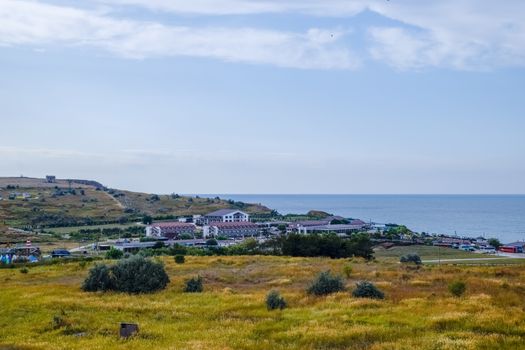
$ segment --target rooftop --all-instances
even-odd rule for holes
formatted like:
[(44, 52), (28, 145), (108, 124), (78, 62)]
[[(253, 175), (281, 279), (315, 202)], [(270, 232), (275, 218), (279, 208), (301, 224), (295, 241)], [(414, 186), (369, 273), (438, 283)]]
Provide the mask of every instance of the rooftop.
[(238, 212), (245, 214), (245, 213), (237, 209), (222, 209), (206, 214), (206, 216), (222, 216)]
[(156, 227), (166, 228), (167, 227), (191, 227), (195, 226), (195, 225), (191, 223), (187, 223), (175, 221), (173, 222), (160, 222), (151, 224), (151, 226)]

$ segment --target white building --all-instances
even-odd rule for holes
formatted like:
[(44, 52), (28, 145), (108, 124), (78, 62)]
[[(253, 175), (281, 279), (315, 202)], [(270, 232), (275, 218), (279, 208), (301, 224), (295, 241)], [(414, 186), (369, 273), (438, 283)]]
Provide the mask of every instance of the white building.
[(238, 210), (232, 209), (222, 209), (206, 214), (202, 219), (203, 224), (207, 225), (214, 222), (249, 222), (249, 215), (246, 213)]
[(230, 238), (235, 238), (251, 236), (257, 236), (260, 230), (257, 224), (250, 222), (214, 222), (209, 225), (203, 226), (203, 238), (209, 238), (213, 237), (224, 236)]

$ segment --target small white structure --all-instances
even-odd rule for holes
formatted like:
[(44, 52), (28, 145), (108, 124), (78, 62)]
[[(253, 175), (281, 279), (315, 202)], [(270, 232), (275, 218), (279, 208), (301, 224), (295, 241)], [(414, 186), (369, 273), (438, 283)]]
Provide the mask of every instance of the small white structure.
[(202, 219), (203, 224), (207, 225), (214, 222), (249, 222), (249, 215), (246, 213), (239, 210), (233, 209), (222, 209), (206, 214)]

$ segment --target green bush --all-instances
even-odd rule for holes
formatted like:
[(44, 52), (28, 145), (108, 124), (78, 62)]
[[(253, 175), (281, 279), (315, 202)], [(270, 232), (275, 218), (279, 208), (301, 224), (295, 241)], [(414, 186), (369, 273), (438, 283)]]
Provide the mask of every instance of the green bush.
[(104, 291), (115, 290), (115, 279), (110, 267), (103, 264), (96, 264), (89, 272), (88, 276), (82, 285), (82, 289), (89, 292)]
[(213, 239), (209, 239), (206, 241), (206, 245), (209, 246), (217, 246), (218, 244), (217, 240)]
[(307, 290), (307, 293), (319, 296), (321, 295), (325, 295), (345, 290), (343, 279), (339, 276), (335, 276), (331, 275), (330, 271), (326, 271), (320, 273), (312, 283)]
[(199, 293), (203, 291), (203, 287), (202, 278), (199, 276), (190, 279), (186, 281), (186, 286), (185, 284), (184, 292), (191, 293)]
[(87, 278), (82, 286), (83, 290), (92, 292), (97, 291), (107, 291), (112, 290), (136, 294), (141, 293), (148, 293), (164, 289), (169, 282), (169, 278), (164, 269), (164, 266), (160, 263), (156, 263), (137, 255), (127, 259), (120, 260), (117, 264), (110, 267), (103, 265), (97, 265), (91, 269)]
[(449, 284), (448, 288), (451, 294), (455, 296), (455, 297), (459, 297), (463, 295), (465, 293), (466, 289), (466, 285), (464, 282), (460, 281), (456, 281)]
[(153, 245), (152, 249), (160, 249), (166, 247), (165, 243), (162, 241), (158, 241)]
[(21, 273), (23, 274), (27, 274), (29, 271), (27, 267), (22, 267), (20, 270)]
[(114, 284), (117, 291), (137, 294), (140, 293), (148, 293), (163, 289), (164, 289), (169, 281), (169, 277), (166, 273), (163, 265), (146, 259), (140, 256), (134, 256), (128, 259), (121, 260), (112, 268), (116, 283)]
[(281, 296), (279, 292), (275, 290), (271, 290), (268, 294), (266, 298), (266, 305), (268, 310), (273, 310), (278, 309), (282, 310), (283, 309), (287, 306), (285, 299)]
[(370, 282), (367, 281), (357, 282), (357, 286), (356, 288), (352, 293), (353, 296), (359, 298), (385, 299), (384, 298), (384, 293), (378, 289), (375, 285)]
[(107, 259), (111, 259), (115, 260), (120, 259), (122, 258), (124, 254), (122, 250), (116, 249), (113, 247), (111, 247), (109, 251), (107, 251), (105, 256)]
[(174, 261), (178, 264), (184, 264), (185, 262), (185, 256), (183, 255), (177, 255), (174, 257)]
[(417, 265), (421, 265), (422, 263), (420, 256), (417, 254), (408, 254), (406, 255), (401, 257), (400, 260), (401, 263), (413, 263)]

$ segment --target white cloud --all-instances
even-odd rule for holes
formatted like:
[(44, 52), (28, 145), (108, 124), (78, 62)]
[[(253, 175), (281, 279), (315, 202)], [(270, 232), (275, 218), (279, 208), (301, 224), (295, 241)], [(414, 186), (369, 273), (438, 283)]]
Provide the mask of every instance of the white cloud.
[(92, 2), (113, 5), (132, 5), (146, 8), (157, 11), (167, 11), (176, 13), (206, 15), (239, 15), (269, 13), (300, 13), (316, 15), (339, 16), (352, 16), (362, 11), (372, 2), (378, 2), (384, 0), (365, 1), (367, 0), (92, 0)]
[[(525, 2), (521, 0), (507, 0), (503, 2), (471, 0), (443, 0), (435, 1), (405, 0), (388, 1), (382, 0), (137, 0), (87, 0), (83, 1), (57, 0), (34, 1), (24, 0), (3, 0), (0, 4), (0, 45), (38, 45), (55, 44), (101, 48), (125, 57), (134, 58), (189, 56), (219, 59), (224, 61), (249, 63), (308, 69), (355, 69), (364, 61), (372, 59), (403, 70), (430, 67), (442, 67), (463, 70), (525, 66), (525, 23), (522, 19), (525, 8)], [(220, 27), (166, 25), (160, 20), (147, 22), (129, 18), (130, 12), (126, 11), (130, 6), (146, 8), (152, 11), (147, 18), (155, 18), (161, 11), (177, 15), (207, 16), (272, 14), (281, 13), (340, 18), (348, 27), (348, 19), (368, 10), (391, 21), (369, 21), (364, 40), (359, 40), (356, 33), (352, 33), (364, 47), (348, 47), (348, 31), (314, 28), (302, 32), (249, 28), (234, 28), (225, 20)], [(57, 1), (62, 4), (67, 3), (69, 7), (48, 4)]]
[(135, 58), (189, 56), (196, 57), (209, 57), (234, 62), (242, 62), (258, 64), (269, 64), (277, 66), (310, 69), (350, 69), (359, 66), (359, 61), (348, 48), (337, 45), (337, 39), (341, 35), (334, 36), (329, 40), (319, 40), (320, 34), (325, 32), (313, 29), (305, 33), (299, 33), (248, 28), (170, 26), (158, 23), (119, 19), (112, 18), (97, 12), (33, 2), (4, 0), (0, 6), (0, 46), (20, 44), (31, 45), (57, 44), (89, 46), (104, 49), (125, 57)]
[(525, 65), (525, 23), (522, 18), (525, 11), (525, 2), (521, 0), (490, 1), (468, 0), (438, 0), (434, 1), (406, 0), (387, 1), (381, 0), (213, 0), (93, 0), (99, 2), (115, 5), (129, 5), (140, 6), (153, 10), (185, 14), (208, 15), (227, 15), (274, 13), (296, 13), (319, 16), (343, 17), (348, 18), (367, 10), (396, 21), (399, 25), (375, 28), (369, 28), (371, 42), (368, 43), (368, 50), (374, 59), (401, 69), (423, 68), (428, 66), (458, 69), (487, 69), (498, 67)]

